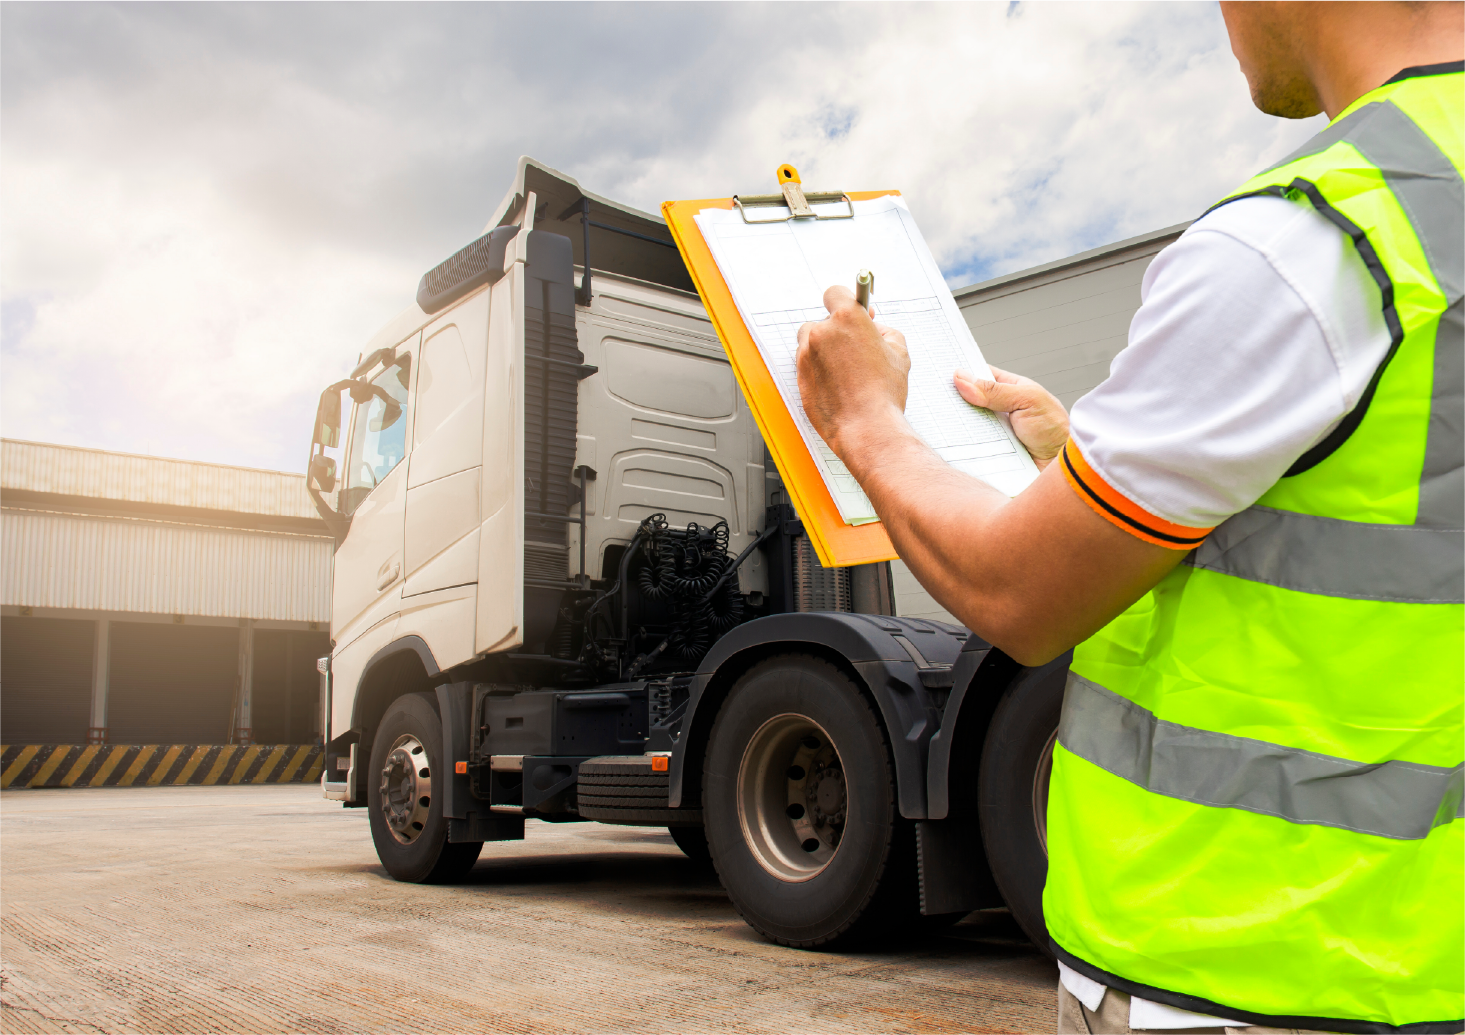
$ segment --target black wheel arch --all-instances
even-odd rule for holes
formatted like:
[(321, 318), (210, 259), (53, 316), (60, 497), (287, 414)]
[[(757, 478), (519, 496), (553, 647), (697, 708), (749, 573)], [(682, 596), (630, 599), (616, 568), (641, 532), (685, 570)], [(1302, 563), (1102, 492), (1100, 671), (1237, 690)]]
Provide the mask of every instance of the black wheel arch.
[(954, 685), (942, 718), (941, 729), (930, 739), (927, 796), (930, 820), (972, 815), (976, 805), (976, 783), (991, 719), (1000, 700), (1010, 686), (1022, 693), (1022, 686), (1035, 685), (1066, 675), (1072, 659), (1071, 650), (1042, 666), (1026, 668), (975, 635), (965, 645), (954, 672)]
[(896, 637), (909, 641), (928, 663), (927, 672), (955, 663), (969, 634), (961, 627), (920, 619), (832, 612), (804, 612), (768, 616), (739, 626), (720, 639), (704, 659), (693, 682), (669, 770), (671, 807), (699, 804), (703, 760), (712, 726), (728, 690), (740, 675), (762, 659), (778, 653), (799, 652), (825, 658), (847, 673), (873, 700), (887, 731), (895, 762), (900, 815), (913, 820), (926, 817), (927, 747), (942, 715), (935, 694), (922, 683), (921, 670)]
[(975, 806), (975, 780), (986, 732), (997, 702), (1006, 688), (1021, 670), (1020, 666), (999, 649), (973, 634), (966, 643), (954, 668), (952, 691), (942, 715), (941, 727), (932, 737), (928, 755), (927, 786), (928, 818), (938, 820), (970, 814)]
[[(391, 704), (403, 695), (416, 692), (431, 692), (444, 678), (428, 644), (420, 636), (408, 635), (395, 640), (375, 652), (363, 668), (353, 699), (350, 733), (358, 738), (364, 752), (370, 752), (377, 725)], [(352, 788), (355, 802), (365, 802), (365, 786)], [(358, 767), (358, 783), (366, 768), (364, 764)]]

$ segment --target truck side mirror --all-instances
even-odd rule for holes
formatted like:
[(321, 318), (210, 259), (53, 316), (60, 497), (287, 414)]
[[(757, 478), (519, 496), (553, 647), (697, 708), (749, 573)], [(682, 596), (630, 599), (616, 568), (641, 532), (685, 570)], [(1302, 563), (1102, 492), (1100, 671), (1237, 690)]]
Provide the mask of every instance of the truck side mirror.
[(339, 386), (333, 386), (324, 391), (320, 397), (316, 419), (315, 440), (325, 447), (333, 448), (338, 446), (342, 412)]
[(318, 453), (310, 459), (309, 475), (315, 484), (322, 492), (329, 493), (335, 491), (336, 479), (336, 461), (332, 458)]

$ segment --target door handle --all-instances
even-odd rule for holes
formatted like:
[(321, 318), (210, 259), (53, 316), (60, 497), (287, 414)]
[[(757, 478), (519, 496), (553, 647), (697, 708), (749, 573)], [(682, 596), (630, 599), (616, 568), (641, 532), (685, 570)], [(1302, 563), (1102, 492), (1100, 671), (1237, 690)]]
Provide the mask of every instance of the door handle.
[(389, 569), (384, 569), (379, 575), (377, 586), (378, 590), (385, 590), (396, 581), (400, 568), (399, 563), (392, 563)]

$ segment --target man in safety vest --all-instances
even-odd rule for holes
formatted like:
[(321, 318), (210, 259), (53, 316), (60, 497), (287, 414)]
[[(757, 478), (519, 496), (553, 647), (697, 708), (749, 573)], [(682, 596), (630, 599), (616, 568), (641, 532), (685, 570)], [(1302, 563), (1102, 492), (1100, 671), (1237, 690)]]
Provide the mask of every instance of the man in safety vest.
[(808, 416), (864, 487), (903, 558), (931, 593), (983, 637), (1028, 666), (1073, 649), (1048, 806), (1045, 920), (1060, 967), (1059, 1031), (1201, 1030), (1458, 1031), (1465, 1027), (1462, 778), (1465, 527), (1465, 190), (1465, 19), (1458, 3), (1221, 4), (1233, 46), (1260, 110), (1291, 119), (1327, 112), (1331, 124), (1295, 153), (1219, 200), (1148, 267), (1130, 334), (1106, 381), (1065, 413), (1037, 384), (997, 370), (989, 383), (956, 374), (966, 400), (1008, 413), (1043, 473), (1013, 500), (941, 462), (904, 420), (908, 362), (901, 335), (874, 323), (843, 287), (827, 292), (828, 320), (802, 328), (798, 380)]

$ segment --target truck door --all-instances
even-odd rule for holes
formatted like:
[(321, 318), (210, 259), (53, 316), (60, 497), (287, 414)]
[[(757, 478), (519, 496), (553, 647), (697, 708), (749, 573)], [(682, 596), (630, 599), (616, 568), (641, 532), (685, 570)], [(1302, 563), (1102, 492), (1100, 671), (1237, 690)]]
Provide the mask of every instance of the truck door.
[(412, 450), (409, 461), (404, 554), (403, 612), (395, 636), (419, 635), (429, 644), (438, 665), (445, 669), (473, 656), (479, 559), (485, 355), (488, 337), (489, 292), (482, 291), (462, 302), (424, 328), (418, 364)]
[(372, 396), (354, 406), (342, 480), (341, 511), (351, 519), (350, 529), (335, 557), (332, 606), (334, 636), (343, 646), (399, 610), (404, 572), (403, 555), (407, 465), (402, 463), (409, 448), (411, 383), (415, 372), (419, 334), (398, 345), (396, 360), (370, 380)]

